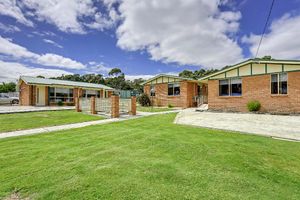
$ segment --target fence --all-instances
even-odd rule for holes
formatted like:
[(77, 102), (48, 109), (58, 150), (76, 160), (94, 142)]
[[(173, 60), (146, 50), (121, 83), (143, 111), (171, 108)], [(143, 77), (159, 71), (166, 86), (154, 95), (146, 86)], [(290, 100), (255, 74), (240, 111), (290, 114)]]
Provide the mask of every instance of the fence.
[(121, 113), (122, 114), (127, 114), (136, 115), (136, 97), (132, 97), (129, 99), (120, 99), (119, 96), (113, 96), (110, 98), (97, 98), (93, 97), (89, 98), (76, 98), (76, 108), (77, 112), (88, 112), (94, 114), (101, 112), (99, 113), (109, 114), (114, 118), (119, 117)]
[(96, 106), (95, 110), (98, 112), (110, 113), (111, 111), (111, 98), (95, 98), (95, 108)]

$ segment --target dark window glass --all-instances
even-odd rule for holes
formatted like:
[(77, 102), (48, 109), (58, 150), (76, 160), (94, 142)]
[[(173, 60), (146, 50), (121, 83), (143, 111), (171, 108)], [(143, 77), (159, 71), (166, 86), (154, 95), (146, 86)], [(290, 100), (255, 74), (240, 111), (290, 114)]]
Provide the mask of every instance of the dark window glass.
[(279, 85), (279, 93), (282, 94), (287, 94), (287, 74), (285, 73), (281, 73), (283, 74), (279, 74), (279, 82), (280, 80)]
[(69, 97), (73, 97), (73, 89), (69, 89)]
[(272, 74), (271, 77), (271, 94), (278, 94), (278, 74)]
[(168, 84), (168, 94), (169, 96), (174, 95), (173, 84)]
[(181, 85), (177, 84), (172, 85), (174, 86), (174, 95), (177, 95), (175, 96), (180, 95), (180, 86)]
[(219, 83), (219, 96), (229, 96), (229, 80), (220, 80)]
[(232, 79), (230, 80), (231, 86), (231, 91), (230, 96), (241, 96), (242, 94), (242, 80), (238, 78), (239, 79)]
[(271, 94), (287, 94), (288, 88), (287, 79), (287, 75), (286, 73), (282, 73), (280, 74), (272, 74), (271, 77)]
[(151, 85), (150, 88), (150, 96), (155, 96), (155, 86)]
[(50, 97), (54, 97), (55, 95), (55, 88), (51, 87), (49, 89), (49, 95)]

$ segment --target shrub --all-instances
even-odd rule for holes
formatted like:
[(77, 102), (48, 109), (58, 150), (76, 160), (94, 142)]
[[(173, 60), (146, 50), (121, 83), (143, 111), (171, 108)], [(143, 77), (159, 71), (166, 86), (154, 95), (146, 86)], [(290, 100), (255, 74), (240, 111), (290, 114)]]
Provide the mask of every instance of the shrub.
[(168, 104), (168, 108), (173, 108), (174, 106), (172, 104)]
[(253, 101), (250, 101), (247, 103), (247, 107), (250, 112), (259, 111), (261, 106), (260, 102), (256, 100), (252, 100)]
[(60, 101), (58, 102), (57, 103), (58, 106), (63, 106), (65, 104), (61, 101)]
[(146, 94), (144, 93), (140, 95), (137, 99), (138, 103), (142, 106), (150, 106), (151, 104), (151, 102), (149, 96)]

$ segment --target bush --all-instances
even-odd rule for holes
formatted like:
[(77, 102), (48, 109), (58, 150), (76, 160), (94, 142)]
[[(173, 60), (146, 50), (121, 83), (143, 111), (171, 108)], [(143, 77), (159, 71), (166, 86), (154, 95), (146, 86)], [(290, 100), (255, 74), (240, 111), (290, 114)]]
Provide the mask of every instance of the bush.
[(151, 102), (149, 96), (146, 94), (144, 93), (140, 95), (137, 99), (138, 103), (142, 106), (150, 106), (151, 104)]
[(256, 100), (252, 100), (254, 101), (250, 101), (247, 103), (247, 107), (250, 112), (259, 111), (261, 106), (260, 102)]
[(61, 101), (60, 101), (58, 102), (57, 103), (58, 106), (63, 106), (65, 104)]
[(168, 104), (168, 108), (173, 108), (174, 106), (172, 104)]

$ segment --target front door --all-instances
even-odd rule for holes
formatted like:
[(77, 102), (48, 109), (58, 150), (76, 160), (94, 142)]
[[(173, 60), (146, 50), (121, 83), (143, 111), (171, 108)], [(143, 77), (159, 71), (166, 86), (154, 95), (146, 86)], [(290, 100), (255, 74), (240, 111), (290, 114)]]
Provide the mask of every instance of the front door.
[(37, 86), (36, 89), (36, 105), (39, 106), (45, 106), (45, 87), (43, 86)]

